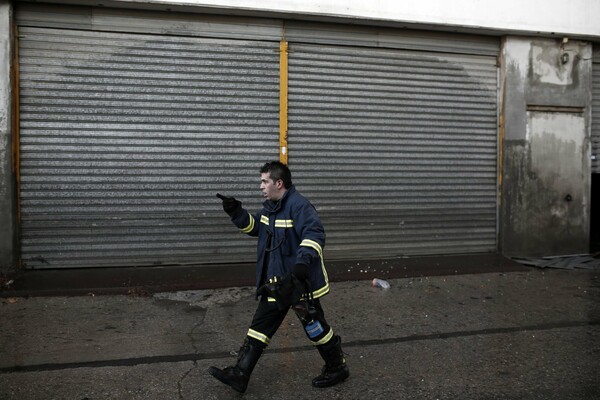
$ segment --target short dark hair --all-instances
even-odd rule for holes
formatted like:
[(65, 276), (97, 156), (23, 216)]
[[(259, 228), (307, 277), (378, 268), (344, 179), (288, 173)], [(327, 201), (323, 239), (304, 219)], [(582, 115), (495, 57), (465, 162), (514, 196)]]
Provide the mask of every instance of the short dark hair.
[(278, 161), (271, 161), (273, 162), (268, 162), (263, 165), (260, 170), (261, 174), (265, 173), (269, 173), (271, 179), (275, 182), (278, 180), (282, 180), (284, 185), (287, 190), (292, 186), (292, 180), (291, 173), (288, 167), (284, 164)]

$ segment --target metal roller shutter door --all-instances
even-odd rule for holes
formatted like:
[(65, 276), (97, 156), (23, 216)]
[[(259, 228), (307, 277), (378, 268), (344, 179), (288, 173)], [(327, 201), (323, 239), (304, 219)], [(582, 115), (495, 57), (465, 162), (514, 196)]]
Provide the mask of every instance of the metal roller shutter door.
[(296, 185), (319, 209), (328, 233), (327, 253), (329, 258), (398, 256), (403, 255), (496, 251), (497, 187), (497, 70), (495, 57), (340, 46), (290, 44), (289, 61), (289, 161)]
[(246, 205), (251, 208), (259, 207), (257, 169), (264, 160), (278, 157), (279, 127), (279, 55), (277, 42), (231, 40), (20, 27), (19, 35), (20, 111), (20, 179), (22, 246), (22, 260), (28, 268), (51, 268), (243, 261), (253, 261), (254, 242), (246, 239), (234, 229), (223, 229), (229, 222), (215, 196), (216, 191), (257, 200)]

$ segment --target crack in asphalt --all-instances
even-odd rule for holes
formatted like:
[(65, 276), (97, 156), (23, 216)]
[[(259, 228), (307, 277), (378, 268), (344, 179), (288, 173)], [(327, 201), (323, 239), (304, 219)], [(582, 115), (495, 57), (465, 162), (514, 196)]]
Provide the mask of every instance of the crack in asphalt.
[(183, 386), (183, 382), (193, 370), (197, 368), (197, 362), (195, 359), (193, 362), (193, 366), (185, 373), (182, 376), (177, 383), (178, 391), (178, 397), (180, 400), (184, 400), (184, 396), (182, 390)]
[[(193, 354), (154, 356), (122, 359), (102, 360), (82, 362), (53, 363), (4, 367), (0, 368), (0, 374), (48, 371), (84, 368), (120, 367), (146, 364), (169, 363), (192, 361), (194, 365), (187, 373), (182, 376), (180, 383), (196, 368), (199, 360), (219, 359), (231, 357), (231, 353), (222, 351), (214, 352), (200, 353), (192, 338)], [(585, 321), (564, 321), (525, 326), (497, 328), (488, 328), (477, 330), (462, 331), (428, 334), (412, 335), (393, 338), (349, 341), (344, 343), (344, 348), (355, 347), (362, 347), (428, 340), (444, 340), (463, 337), (518, 333), (529, 331), (546, 331), (556, 329), (600, 326), (600, 319)], [(314, 345), (300, 346), (265, 350), (269, 353), (287, 353), (303, 351), (314, 351)], [(188, 335), (192, 337), (193, 332), (202, 322), (194, 326)]]
[[(183, 389), (183, 382), (198, 366), (197, 360), (200, 358), (196, 358), (192, 360), (193, 365), (189, 370), (183, 374), (177, 383), (178, 391), (178, 397), (180, 400), (184, 400)], [(199, 357), (200, 351), (196, 343), (195, 335), (194, 331), (202, 325), (206, 316), (206, 311), (203, 315), (202, 320), (194, 325), (190, 331), (187, 334), (190, 340), (191, 345), (195, 355)]]

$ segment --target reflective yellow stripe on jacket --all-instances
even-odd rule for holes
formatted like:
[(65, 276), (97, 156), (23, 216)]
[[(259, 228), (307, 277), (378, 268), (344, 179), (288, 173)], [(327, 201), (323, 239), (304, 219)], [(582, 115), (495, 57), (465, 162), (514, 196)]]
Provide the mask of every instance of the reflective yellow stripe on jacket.
[(322, 248), (318, 242), (308, 239), (304, 239), (301, 243), (300, 246), (303, 246), (310, 247), (316, 250), (321, 258), (322, 258)]
[(294, 225), (293, 220), (275, 220), (275, 227), (278, 228), (292, 228)]
[(248, 214), (249, 216), (249, 224), (245, 228), (241, 229), (241, 232), (247, 234), (251, 232), (254, 229), (255, 223), (254, 217), (250, 214)]
[(315, 241), (309, 239), (305, 239), (301, 242), (300, 246), (310, 247), (317, 251), (318, 254), (321, 261), (321, 265), (323, 274), (326, 282), (324, 286), (317, 290), (312, 293), (314, 298), (318, 298), (328, 293), (330, 288), (329, 287), (329, 282), (327, 272), (325, 268), (321, 245)]

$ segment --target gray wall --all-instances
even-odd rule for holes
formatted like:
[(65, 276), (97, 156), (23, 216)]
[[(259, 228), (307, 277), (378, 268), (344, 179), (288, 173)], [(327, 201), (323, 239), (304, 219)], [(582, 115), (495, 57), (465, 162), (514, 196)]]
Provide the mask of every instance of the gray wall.
[(11, 23), (12, 17), (12, 5), (6, 0), (0, 0), (0, 273), (7, 273), (14, 269), (16, 262), (16, 236), (17, 231), (15, 181), (12, 165), (12, 121), (11, 98), (12, 94), (10, 64), (12, 57)]
[(501, 138), (503, 135), (500, 234), (500, 249), (504, 255), (532, 256), (583, 253), (588, 252), (589, 244), (591, 163), (590, 159), (591, 47), (589, 43), (570, 40), (508, 37), (503, 42), (501, 76), (503, 88)]

